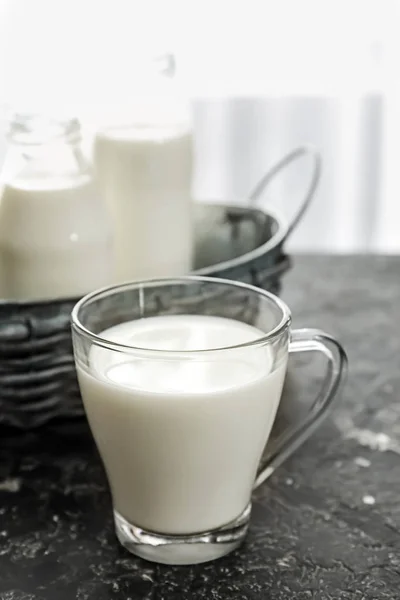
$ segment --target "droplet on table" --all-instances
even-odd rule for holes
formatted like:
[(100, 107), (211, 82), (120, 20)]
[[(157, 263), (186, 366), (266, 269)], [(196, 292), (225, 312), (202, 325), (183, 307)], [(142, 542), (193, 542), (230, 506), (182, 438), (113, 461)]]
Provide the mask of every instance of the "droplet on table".
[(374, 497), (370, 495), (364, 495), (362, 500), (364, 504), (369, 505), (374, 505), (376, 501)]

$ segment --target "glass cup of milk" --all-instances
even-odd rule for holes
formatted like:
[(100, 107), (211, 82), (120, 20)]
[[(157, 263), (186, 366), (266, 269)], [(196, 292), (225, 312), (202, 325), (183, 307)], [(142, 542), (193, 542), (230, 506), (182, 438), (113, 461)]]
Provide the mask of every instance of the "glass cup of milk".
[[(119, 541), (132, 553), (148, 560), (169, 564), (194, 564), (218, 558), (238, 547), (245, 538), (250, 518), (252, 493), (318, 426), (337, 396), (346, 366), (346, 356), (339, 342), (321, 331), (310, 329), (292, 330), (290, 311), (282, 300), (263, 290), (241, 283), (211, 278), (189, 276), (129, 283), (111, 287), (89, 294), (76, 305), (72, 314), (74, 352), (80, 388), (88, 420), (105, 467), (111, 490), (116, 532)], [(325, 356), (327, 367), (323, 387), (304, 418), (292, 425), (265, 451), (280, 400), (289, 353), (318, 351)]]

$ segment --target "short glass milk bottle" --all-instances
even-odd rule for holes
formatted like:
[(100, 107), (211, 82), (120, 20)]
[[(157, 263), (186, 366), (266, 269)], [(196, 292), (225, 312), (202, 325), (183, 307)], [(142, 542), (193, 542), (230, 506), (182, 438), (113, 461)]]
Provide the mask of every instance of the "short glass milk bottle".
[(175, 74), (175, 61), (171, 54), (152, 55), (140, 53), (132, 58), (130, 90), (123, 102), (117, 102), (112, 111), (105, 119), (107, 123), (97, 130), (94, 146), (94, 161), (100, 187), (112, 215), (115, 235), (116, 277), (119, 282), (136, 279), (187, 274), (191, 270), (192, 244), (191, 185), (192, 177), (192, 131), (188, 98), (182, 92)]
[(85, 158), (80, 146), (81, 142), (80, 123), (75, 119), (60, 120), (33, 115), (13, 115), (8, 134), (8, 150), (2, 174), (2, 189), (0, 203), (0, 298), (12, 300), (40, 300), (78, 297), (112, 281), (112, 253), (111, 230), (105, 206), (95, 186), (89, 162)]

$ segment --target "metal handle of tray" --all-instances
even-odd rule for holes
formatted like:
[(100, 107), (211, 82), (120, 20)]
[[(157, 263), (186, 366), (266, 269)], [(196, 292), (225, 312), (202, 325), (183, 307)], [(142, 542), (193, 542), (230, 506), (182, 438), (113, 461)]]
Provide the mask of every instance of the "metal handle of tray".
[(285, 238), (289, 236), (302, 218), (310, 203), (314, 195), (321, 176), (322, 163), (320, 153), (314, 148), (310, 146), (301, 146), (290, 152), (274, 165), (262, 178), (255, 187), (249, 197), (251, 204), (256, 204), (270, 182), (288, 166), (299, 159), (305, 157), (311, 158), (312, 162), (312, 172), (310, 182), (299, 208), (294, 217), (289, 224), (286, 231)]

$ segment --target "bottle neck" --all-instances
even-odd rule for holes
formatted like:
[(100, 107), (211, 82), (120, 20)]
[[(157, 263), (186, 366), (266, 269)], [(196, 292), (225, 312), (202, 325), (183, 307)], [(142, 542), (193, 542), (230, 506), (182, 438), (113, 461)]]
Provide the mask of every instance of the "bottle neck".
[(75, 119), (64, 120), (47, 118), (40, 115), (15, 115), (10, 124), (8, 135), (9, 148), (3, 168), (2, 175), (3, 182), (45, 180), (49, 181), (53, 179), (62, 178), (66, 179), (80, 177), (84, 175), (91, 175), (91, 168), (81, 149), (80, 123)]
[(99, 102), (91, 113), (85, 117), (85, 121), (92, 131), (103, 131), (127, 128), (175, 128), (190, 129), (192, 121), (188, 96), (182, 83), (176, 75), (175, 59), (173, 54), (165, 53), (155, 54), (138, 52), (131, 59), (129, 76), (122, 80), (108, 82), (107, 94), (104, 94), (104, 103)]
[(170, 53), (159, 53), (155, 54), (145, 53), (142, 54), (138, 53), (132, 57), (130, 64), (131, 68), (131, 74), (134, 81), (136, 77), (139, 80), (151, 82), (152, 81), (165, 82), (174, 80), (176, 73), (176, 64), (174, 55)]

